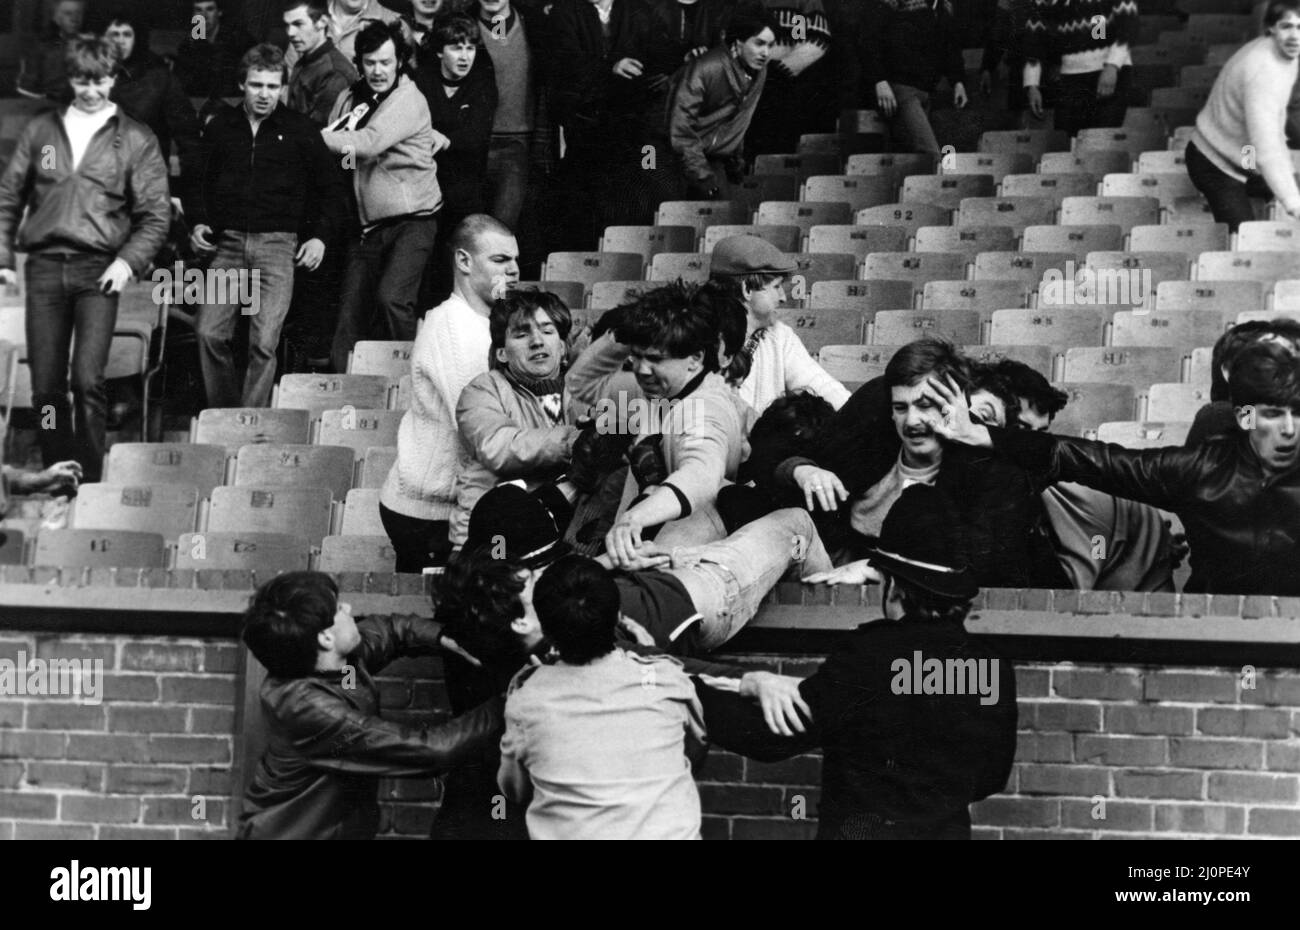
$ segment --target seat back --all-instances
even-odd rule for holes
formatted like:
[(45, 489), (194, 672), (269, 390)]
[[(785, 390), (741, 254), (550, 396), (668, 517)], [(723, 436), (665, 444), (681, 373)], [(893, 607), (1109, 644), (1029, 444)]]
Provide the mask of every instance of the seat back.
[(683, 252), (695, 250), (698, 235), (694, 226), (679, 225), (675, 226), (612, 226), (606, 227), (599, 243), (600, 252), (638, 254), (645, 265), (655, 253), (663, 252)]
[(352, 449), (357, 460), (361, 459), (368, 448), (396, 446), (398, 431), (404, 411), (396, 410), (365, 410), (344, 409), (323, 411), (315, 444), (325, 447), (346, 447)]
[[(1179, 380), (1184, 350), (1170, 347), (1072, 347), (1065, 352), (1064, 380), (1071, 382), (1093, 382), (1126, 385), (1141, 389), (1154, 382)], [(1131, 415), (1125, 417), (1109, 417), (1106, 419), (1132, 419)]]
[(810, 289), (807, 303), (808, 309), (847, 309), (863, 311), (873, 307), (906, 307), (913, 303), (915, 284), (908, 280), (874, 280), (870, 281), (844, 280), (840, 281), (822, 281), (814, 283)]
[(858, 211), (853, 220), (855, 225), (896, 227), (904, 229), (912, 236), (920, 226), (944, 225), (950, 221), (952, 209), (925, 203), (905, 202), (894, 204), (887, 204)]
[(276, 392), (275, 407), (282, 409), (302, 409), (316, 415), (325, 410), (349, 406), (359, 409), (378, 409), (387, 407), (389, 380), (385, 376), (356, 374), (342, 375), (286, 374), (282, 376)]
[(229, 455), (235, 454), (240, 447), (252, 443), (306, 443), (310, 441), (311, 412), (305, 409), (223, 408), (208, 408), (200, 412), (193, 425), (192, 436), (194, 443), (224, 446)]
[(985, 314), (1001, 308), (1026, 306), (1033, 288), (1018, 279), (1003, 280), (975, 280), (929, 281), (925, 283), (921, 303), (922, 309), (966, 309), (979, 311)]
[(352, 535), (348, 536), (327, 536), (322, 542), (321, 552), (318, 562), (318, 570), (329, 573), (358, 572), (391, 573), (395, 571), (396, 551), (387, 535), (371, 536)]
[(1136, 412), (1135, 390), (1131, 385), (1118, 383), (1078, 383), (1064, 382), (1053, 385), (1067, 394), (1067, 402), (1064, 408), (1054, 417), (1050, 432), (1067, 436), (1083, 436), (1098, 429), (1101, 423), (1113, 421), (1133, 419)]
[(949, 252), (962, 254), (971, 262), (979, 252), (992, 251), (1015, 250), (1017, 241), (1017, 231), (1010, 226), (974, 225), (936, 226), (922, 227), (916, 231), (914, 247), (917, 252)]
[(146, 486), (165, 485), (188, 485), (197, 488), (200, 497), (207, 497), (212, 488), (224, 483), (228, 454), (226, 446), (214, 444), (169, 443), (116, 443), (109, 450), (104, 467), (104, 483), (109, 484)]
[(396, 446), (367, 448), (363, 456), (360, 477), (355, 486), (357, 488), (382, 488), (397, 458)]
[(1122, 248), (1124, 240), (1123, 230), (1117, 226), (1098, 225), (1092, 226), (1067, 226), (1052, 224), (1048, 225), (1031, 225), (1023, 231), (1021, 247), (1025, 252), (1047, 252), (1072, 253), (1077, 265), (1081, 266), (1088, 252), (1103, 250), (1113, 250)]
[(166, 538), (174, 538), (177, 534), (195, 529), (198, 509), (199, 493), (195, 487), (175, 484), (141, 485), (126, 485), (98, 483), (80, 485), (68, 525), (76, 529), (119, 530), (161, 534)]
[(993, 197), (996, 187), (993, 176), (986, 174), (969, 175), (936, 175), (926, 176), (914, 175), (904, 179), (899, 199), (904, 202), (928, 204), (950, 210), (956, 210), (963, 199), (974, 197)]
[(331, 491), (325, 487), (301, 487), (255, 488), (243, 486), (226, 486), (213, 489), (207, 527), (208, 532), (253, 533), (284, 533), (304, 536), (311, 545), (319, 545), (321, 539), (329, 533), (331, 520)]
[(387, 532), (383, 525), (379, 511), (379, 489), (359, 488), (348, 492), (343, 514), (341, 535), (350, 536), (360, 535), (365, 536), (386, 536)]
[(165, 538), (158, 532), (86, 529), (44, 529), (37, 537), (33, 559), (34, 566), (73, 569), (93, 568), (146, 569), (166, 568)]
[(411, 372), (411, 357), (414, 345), (414, 341), (377, 341), (363, 340), (356, 343), (349, 358), (348, 367), (348, 374), (378, 375), (393, 380)]
[(906, 251), (907, 237), (906, 229), (884, 226), (842, 225), (815, 225), (808, 232), (807, 249), (809, 253), (851, 254), (860, 262), (869, 252), (894, 251)]
[(270, 533), (210, 532), (180, 534), (175, 567), (179, 569), (245, 570), (257, 572), (260, 581), (285, 572), (308, 570), (311, 545), (305, 537), (284, 533)]
[(351, 489), (356, 455), (353, 448), (342, 446), (257, 444), (242, 447), (237, 454), (234, 484), (241, 487), (270, 488), (292, 487), (297, 488), (327, 488), (335, 500), (342, 500)]
[(938, 337), (957, 344), (979, 342), (981, 337), (981, 319), (978, 311), (970, 310), (881, 310), (876, 313), (872, 327), (871, 344), (876, 345), (903, 345), (922, 338)]
[(1164, 281), (1157, 285), (1156, 310), (1213, 310), (1225, 313), (1245, 307), (1262, 307), (1264, 302), (1264, 286), (1258, 281), (1221, 281), (1197, 280), (1193, 281)]

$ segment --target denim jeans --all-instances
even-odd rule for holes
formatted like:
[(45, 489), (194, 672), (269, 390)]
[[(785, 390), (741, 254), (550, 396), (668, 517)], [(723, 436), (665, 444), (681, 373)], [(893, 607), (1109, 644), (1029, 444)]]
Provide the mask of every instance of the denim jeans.
[[(336, 371), (345, 372), (348, 355), (358, 341), (375, 337), (403, 341), (414, 340), (416, 330), (418, 297), (425, 270), (434, 255), (437, 221), (432, 217), (410, 219), (379, 227), (348, 245), (338, 319), (331, 355)], [(377, 308), (385, 317), (386, 325), (382, 335), (374, 333), (373, 320)]]
[(1194, 142), (1189, 142), (1185, 154), (1185, 162), (1189, 177), (1194, 185), (1206, 198), (1210, 206), (1215, 222), (1227, 224), (1231, 233), (1237, 233), (1240, 223), (1254, 220), (1255, 216), (1247, 183), (1236, 179), (1225, 173), (1205, 156)]
[(745, 526), (723, 540), (700, 546), (672, 549), (672, 564), (665, 571), (678, 579), (689, 594), (696, 609), (703, 616), (699, 646), (705, 650), (717, 649), (741, 630), (756, 613), (763, 599), (793, 564), (802, 563), (804, 576), (833, 568), (831, 560), (820, 540), (809, 512), (802, 508), (784, 508)]
[[(117, 316), (118, 297), (103, 295), (95, 282), (113, 261), (115, 256), (85, 253), (55, 255), (36, 253), (29, 256), (24, 273), (27, 291), (25, 324), (28, 362), (31, 374), (33, 403), (40, 425), (38, 438), (45, 466), (74, 458), (82, 465), (85, 481), (96, 482), (100, 477), (105, 446), (107, 391), (104, 377)], [(73, 406), (68, 401), (70, 353)]]
[(930, 94), (912, 86), (890, 82), (897, 102), (897, 109), (894, 115), (888, 122), (890, 128), (893, 151), (924, 153), (936, 156), (940, 155), (940, 148), (929, 119), (930, 103)]
[[(294, 259), (298, 246), (296, 234), (288, 232), (246, 233), (226, 231), (218, 238), (218, 250), (208, 271), (222, 272), (232, 269), (258, 275), (254, 280), (259, 303), (246, 314), (237, 288), (228, 288), (225, 303), (205, 303), (199, 311), (195, 326), (201, 367), (209, 407), (269, 407), (276, 371), (276, 352), (282, 327), (291, 303), (295, 272)], [(243, 315), (249, 319), (248, 358), (246, 372), (241, 381), (240, 366), (234, 358), (233, 347), (236, 326)]]
[(492, 134), (490, 141), (486, 170), (487, 208), (491, 215), (513, 231), (517, 228), (528, 182), (529, 166), (529, 134)]

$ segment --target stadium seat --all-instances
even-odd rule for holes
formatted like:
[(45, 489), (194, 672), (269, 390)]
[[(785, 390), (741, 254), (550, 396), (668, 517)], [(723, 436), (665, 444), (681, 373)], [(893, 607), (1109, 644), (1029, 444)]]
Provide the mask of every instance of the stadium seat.
[[(602, 311), (635, 301), (644, 293), (662, 286), (665, 282), (640, 280), (635, 281), (598, 282), (593, 285), (589, 302), (592, 309)], [(584, 308), (569, 308), (574, 321), (574, 332), (579, 329), (579, 317), (594, 319), (599, 317), (599, 313), (585, 315)]]
[(1188, 197), (1178, 197), (1165, 205), (1163, 222), (1167, 225), (1208, 225), (1216, 223), (1213, 214), (1205, 198), (1199, 195)]
[[(1086, 258), (1086, 265), (1098, 272), (1097, 284), (1100, 289), (1104, 286), (1106, 272), (1142, 272), (1138, 278), (1130, 281), (1130, 289), (1135, 292), (1139, 285), (1145, 289), (1149, 307), (1155, 298), (1156, 286), (1164, 280), (1187, 280), (1190, 275), (1190, 262), (1187, 255), (1182, 252), (1156, 252), (1130, 250), (1126, 251), (1091, 251)], [(1105, 302), (1128, 302), (1128, 298), (1115, 297)], [(1137, 294), (1133, 293), (1131, 298), (1133, 303), (1140, 303)]]
[(355, 483), (354, 488), (380, 488), (385, 482), (397, 458), (397, 451), (395, 446), (388, 447), (373, 447), (366, 450), (363, 456), (359, 480)]
[(973, 197), (962, 199), (955, 217), (955, 223), (959, 225), (992, 225), (1012, 227), (1019, 234), (1026, 226), (1053, 223), (1058, 205), (1051, 199), (1034, 197)]
[(309, 443), (311, 413), (305, 409), (226, 408), (209, 408), (201, 411), (192, 424), (192, 443), (224, 446), (229, 455), (234, 455), (240, 447), (253, 443), (280, 443), (284, 444)]
[(571, 309), (583, 306), (588, 288), (582, 283), (578, 281), (549, 281), (520, 281), (511, 286), (511, 290), (517, 290), (549, 293), (555, 295)]
[(355, 454), (352, 448), (342, 446), (258, 444), (241, 447), (236, 457), (234, 485), (244, 487), (267, 488), (291, 487), (300, 488), (327, 488), (335, 500), (342, 500), (351, 488), (354, 472)]
[(1178, 198), (1201, 196), (1186, 171), (1178, 172), (1145, 174), (1115, 173), (1105, 175), (1101, 181), (1100, 195), (1106, 197), (1155, 197), (1163, 207), (1170, 205)]
[(165, 539), (161, 533), (117, 530), (77, 529), (44, 529), (37, 536), (33, 560), (33, 566), (68, 569), (100, 568), (137, 569), (166, 568), (167, 562)]
[[(956, 210), (963, 199), (970, 197), (993, 197), (996, 187), (992, 175), (980, 174), (976, 175), (932, 175), (928, 176), (916, 175), (910, 176), (904, 180), (899, 197), (900, 202), (928, 204), (950, 210)], [(937, 225), (937, 223), (927, 223), (926, 225)]]
[[(1131, 83), (1135, 90), (1140, 93), (1148, 91), (1153, 87), (1174, 86), (1177, 81), (1177, 66), (1163, 63), (1133, 64)], [(1129, 114), (1126, 109), (1124, 123), (1126, 127), (1132, 125), (1140, 125), (1136, 123), (1130, 123), (1128, 118)]]
[(1038, 289), (1045, 275), (1051, 270), (1064, 277), (1068, 269), (1066, 264), (1075, 261), (1069, 252), (1018, 252), (1006, 251), (982, 253), (977, 256), (973, 264), (972, 278), (976, 280), (1017, 280), (1033, 290)]
[(950, 280), (964, 277), (967, 263), (964, 255), (944, 253), (898, 252), (870, 253), (864, 260), (862, 278), (866, 280), (909, 280), (918, 290), (927, 280)]
[(760, 154), (754, 160), (754, 174), (794, 176), (801, 182), (812, 176), (836, 174), (841, 170), (843, 162), (838, 153), (785, 153), (780, 154)]
[(740, 224), (749, 222), (752, 211), (740, 203), (729, 201), (666, 201), (660, 204), (655, 217), (655, 225), (663, 226), (674, 225), (686, 225), (694, 227), (698, 235), (702, 235), (706, 227), (713, 224)]
[(1192, 64), (1182, 66), (1178, 75), (1177, 86), (1193, 88), (1211, 88), (1222, 69), (1221, 64)]
[(1169, 346), (1190, 348), (1214, 343), (1226, 328), (1225, 313), (1213, 310), (1144, 310), (1139, 312), (1123, 311), (1115, 313), (1112, 323), (1111, 344), (1115, 346)]
[(1245, 322), (1260, 321), (1267, 322), (1278, 319), (1286, 319), (1300, 322), (1300, 309), (1282, 309), (1278, 310), (1268, 310), (1246, 311), (1241, 312), (1236, 315), (1233, 325), (1238, 325)]
[[(1122, 384), (1141, 389), (1154, 382), (1180, 380), (1183, 349), (1170, 347), (1073, 347), (1066, 350), (1063, 380), (1071, 382), (1089, 382)], [(1131, 415), (1123, 417), (1110, 417), (1106, 419), (1132, 419)]]
[(387, 532), (384, 527), (379, 512), (379, 497), (380, 493), (379, 489), (359, 488), (348, 492), (343, 512), (342, 525), (340, 531), (340, 535), (386, 536)]
[(852, 155), (848, 158), (845, 169), (845, 175), (887, 177), (896, 186), (901, 186), (905, 178), (911, 175), (931, 175), (935, 169), (935, 160), (933, 156), (923, 153), (874, 153)]
[(1184, 40), (1184, 41), (1134, 45), (1129, 51), (1134, 65), (1149, 64), (1163, 64), (1179, 67), (1186, 64), (1200, 63), (1204, 58), (1206, 50), (1204, 45)]
[(814, 283), (810, 289), (807, 303), (808, 309), (846, 309), (860, 311), (873, 307), (909, 307), (913, 302), (916, 285), (911, 280), (876, 280), (870, 281), (846, 280), (842, 281), (822, 281)]
[(660, 253), (652, 258), (647, 277), (649, 281), (662, 283), (675, 281), (679, 278), (688, 282), (703, 282), (708, 279), (711, 260), (709, 255), (696, 252), (689, 253)]
[(740, 183), (730, 185), (727, 197), (740, 208), (739, 214), (743, 218), (728, 222), (745, 222), (757, 209), (761, 202), (769, 200), (795, 200), (799, 199), (800, 179), (793, 175), (752, 174), (743, 178)]
[(389, 538), (385, 535), (371, 536), (352, 535), (348, 536), (327, 536), (322, 542), (317, 570), (328, 573), (359, 572), (390, 573), (395, 571), (396, 553)]
[[(638, 254), (645, 265), (652, 256), (661, 252), (683, 252), (695, 250), (697, 243), (697, 234), (694, 226), (610, 226), (605, 228), (599, 243), (599, 250), (603, 252)], [(629, 278), (635, 278), (641, 275), (633, 275)]]
[[(1240, 224), (1237, 234), (1235, 251), (1288, 251), (1294, 253), (1300, 251), (1300, 226), (1293, 222), (1277, 221), (1248, 221)], [(1222, 250), (1227, 247), (1220, 246), (1218, 250)]]
[(324, 487), (286, 487), (270, 489), (239, 486), (216, 487), (212, 493), (206, 530), (210, 532), (248, 533), (284, 533), (304, 536), (311, 545), (319, 545), (321, 539), (329, 533), (331, 520), (331, 491)]
[(920, 252), (949, 252), (962, 254), (971, 262), (979, 252), (1015, 250), (1017, 242), (1017, 231), (1010, 226), (973, 224), (964, 226), (930, 226), (918, 228), (915, 237), (914, 250)]
[(1000, 309), (993, 312), (991, 328), (988, 341), (993, 344), (1012, 345), (1035, 345), (1048, 346), (1059, 352), (1074, 346), (1103, 346), (1104, 325), (1109, 320), (1099, 311), (1075, 307), (1058, 309)]
[(1098, 183), (1096, 176), (1082, 172), (1045, 174), (1037, 173), (1008, 175), (1004, 177), (999, 188), (999, 195), (1003, 197), (1030, 197), (1050, 200), (1058, 210), (1062, 200), (1068, 196), (1092, 196), (1097, 193)]
[(1091, 177), (1094, 181), (1108, 173), (1130, 170), (1132, 165), (1132, 157), (1127, 151), (1089, 151), (1085, 152), (1049, 152), (1040, 157), (1038, 169), (1040, 173), (1049, 175), (1076, 174)]
[[(589, 291), (592, 284), (598, 281), (631, 280), (643, 277), (644, 262), (640, 254), (624, 252), (552, 252), (547, 257), (543, 272), (543, 280), (551, 279), (580, 282)], [(690, 244), (692, 250), (696, 247), (693, 237)]]
[(1183, 124), (1174, 129), (1167, 144), (1167, 150), (1172, 152), (1185, 153), (1185, 149), (1195, 130), (1194, 125), (1188, 124)]
[(196, 486), (175, 484), (139, 485), (89, 483), (79, 486), (68, 525), (75, 529), (118, 530), (163, 534), (167, 538), (174, 538), (178, 533), (195, 530), (200, 496)]
[(796, 252), (800, 250), (803, 232), (797, 225), (764, 225), (719, 224), (710, 226), (705, 230), (700, 251), (710, 255), (717, 243), (725, 238), (741, 235), (750, 235), (768, 242), (783, 252)]
[(1181, 151), (1172, 151), (1160, 149), (1140, 153), (1134, 168), (1139, 174), (1147, 174), (1173, 173), (1186, 170), (1185, 161), (1185, 153)]
[(806, 202), (846, 202), (852, 211), (882, 204), (894, 202), (898, 188), (892, 178), (857, 175), (816, 175), (804, 182), (800, 194), (800, 200)]
[(311, 546), (306, 537), (284, 533), (201, 532), (181, 534), (178, 540), (176, 568), (196, 570), (240, 570), (257, 572), (260, 581), (284, 572), (308, 570)]
[(1157, 107), (1198, 110), (1204, 106), (1209, 94), (1209, 88), (1169, 87), (1153, 89), (1151, 93), (1151, 105)]
[(1053, 420), (1050, 432), (1067, 436), (1083, 436), (1090, 431), (1096, 431), (1103, 422), (1133, 419), (1136, 412), (1135, 390), (1131, 385), (1118, 383), (1075, 383), (1066, 382), (1053, 384), (1069, 396), (1066, 405)]
[(954, 309), (966, 309), (980, 311), (982, 316), (1002, 307), (1025, 307), (1034, 288), (1020, 280), (934, 280), (925, 282), (920, 307), (929, 310)]
[(196, 488), (200, 497), (207, 497), (213, 488), (224, 483), (229, 452), (226, 446), (217, 444), (177, 443), (116, 443), (109, 449), (104, 465), (103, 481), (107, 484), (147, 486), (170, 485), (188, 485)]
[(1209, 388), (1198, 384), (1169, 382), (1156, 382), (1149, 385), (1147, 393), (1147, 419), (1152, 420), (1185, 421), (1190, 422), (1194, 420), (1197, 412), (1205, 405), (1211, 402)]
[(368, 341), (364, 340), (356, 343), (349, 356), (348, 365), (348, 374), (380, 375), (393, 381), (411, 371), (411, 356), (414, 345), (413, 341)]
[(1113, 421), (1100, 424), (1097, 433), (1097, 439), (1103, 442), (1113, 443), (1134, 449), (1158, 448), (1183, 445), (1191, 426), (1191, 422), (1123, 421)]
[(908, 203), (898, 203), (878, 206), (858, 211), (854, 219), (854, 224), (859, 225), (896, 227), (906, 230), (909, 235), (914, 235), (916, 230), (922, 226), (941, 225), (950, 223), (952, 210), (928, 204)]
[(1196, 266), (1196, 278), (1210, 280), (1254, 280), (1270, 286), (1283, 279), (1300, 278), (1300, 251), (1285, 252), (1275, 251), (1214, 251), (1201, 253)]
[(838, 132), (834, 133), (802, 133), (796, 150), (799, 154), (820, 153), (838, 154), (842, 157), (850, 153), (865, 152), (877, 152), (883, 150), (887, 141), (887, 134), (880, 132), (853, 132), (849, 133)]
[(1049, 379), (1052, 377), (1055, 357), (1057, 353), (1049, 346), (1010, 346), (1001, 344), (981, 345), (966, 344), (962, 348), (963, 354), (972, 361), (982, 364), (993, 364), (1009, 358), (1027, 365)]
[(830, 224), (842, 225), (852, 223), (853, 212), (846, 202), (778, 201), (765, 201), (759, 205), (755, 219), (757, 225), (796, 225), (805, 236), (812, 226)]
[(26, 539), (22, 530), (8, 526), (2, 526), (0, 530), (0, 565), (25, 565)]
[(1098, 225), (1094, 226), (1066, 226), (1054, 225), (1034, 225), (1026, 227), (1022, 234), (1021, 247), (1025, 252), (1045, 252), (1072, 253), (1078, 265), (1082, 265), (1085, 255), (1091, 251), (1122, 249), (1124, 238), (1123, 230), (1117, 226)]
[(1005, 176), (1011, 174), (1023, 174), (1033, 171), (1037, 161), (1036, 155), (1028, 152), (992, 152), (962, 153), (950, 151), (941, 158), (939, 166), (940, 175), (988, 175), (993, 177), (995, 184), (1000, 183)]
[(1225, 313), (1247, 307), (1262, 308), (1264, 303), (1264, 286), (1257, 281), (1198, 281), (1165, 281), (1157, 285), (1155, 310), (1211, 310)]
[(323, 411), (315, 440), (315, 444), (326, 447), (347, 447), (353, 449), (355, 459), (360, 460), (368, 448), (396, 446), (399, 426), (405, 411), (381, 409), (370, 410), (343, 409)]
[(1119, 225), (1127, 235), (1133, 226), (1155, 224), (1160, 221), (1160, 203), (1155, 197), (1068, 197), (1063, 200), (1059, 220), (1062, 225)]
[(807, 242), (807, 253), (853, 254), (859, 262), (870, 252), (906, 250), (908, 235), (906, 229), (884, 226), (840, 225), (819, 225), (809, 228)]
[(1129, 248), (1135, 252), (1181, 252), (1193, 262), (1201, 251), (1227, 250), (1229, 236), (1227, 224), (1205, 223), (1185, 223), (1173, 225), (1147, 225), (1135, 226), (1130, 233)]
[(871, 345), (903, 345), (922, 338), (936, 336), (958, 344), (965, 343), (977, 343), (981, 341), (981, 321), (979, 312), (972, 310), (881, 310), (875, 313), (870, 340)]
[(389, 381), (385, 376), (355, 374), (347, 375), (284, 374), (276, 390), (273, 406), (280, 409), (305, 409), (316, 415), (327, 409), (338, 409), (348, 405), (360, 409), (387, 408)]
[(883, 374), (888, 363), (900, 346), (824, 346), (819, 356), (819, 362), (826, 371), (852, 391), (868, 381)]
[(1165, 142), (1165, 135), (1161, 127), (1146, 127), (1138, 129), (1122, 128), (1086, 128), (1079, 131), (1075, 137), (1074, 152), (1083, 153), (1090, 151), (1122, 151), (1128, 153), (1130, 159), (1134, 159), (1143, 151), (1157, 147)]
[(830, 309), (819, 308), (782, 311), (779, 319), (793, 329), (808, 352), (815, 355), (826, 345), (864, 343), (866, 332), (863, 313), (859, 308), (843, 309)]
[(1069, 150), (1070, 138), (1066, 132), (1054, 130), (1011, 130), (1009, 131), (986, 131), (981, 134), (978, 144), (979, 151), (997, 153), (1012, 152), (1029, 154), (1036, 159), (1048, 152), (1064, 152)]
[[(1269, 292), (1271, 308), (1279, 311), (1300, 309), (1300, 280), (1290, 279), (1276, 281)], [(1256, 302), (1253, 306), (1262, 307), (1262, 303)]]
[(1192, 350), (1185, 383), (1194, 384), (1209, 389), (1212, 382), (1211, 372), (1213, 365), (1213, 352), (1212, 347), (1199, 347)]
[(795, 269), (790, 278), (790, 293), (792, 299), (801, 301), (807, 299), (809, 287), (820, 281), (845, 280), (852, 278), (857, 270), (858, 262), (856, 256), (849, 254), (817, 253), (800, 253), (787, 256), (794, 263)]
[(846, 109), (841, 111), (838, 122), (838, 129), (842, 135), (859, 133), (882, 134), (888, 134), (888, 125), (874, 109)]
[(407, 411), (410, 407), (413, 389), (413, 379), (411, 375), (407, 375), (399, 379), (392, 397), (391, 409)]

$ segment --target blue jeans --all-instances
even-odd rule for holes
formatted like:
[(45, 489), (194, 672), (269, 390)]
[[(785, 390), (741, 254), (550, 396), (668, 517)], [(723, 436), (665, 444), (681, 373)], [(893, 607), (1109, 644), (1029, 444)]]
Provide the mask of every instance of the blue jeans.
[[(357, 341), (374, 338), (408, 341), (415, 339), (417, 319), (428, 307), (417, 309), (417, 300), (425, 271), (434, 255), (438, 221), (431, 216), (405, 220), (373, 230), (347, 247), (339, 313), (331, 354), (335, 371), (345, 372), (348, 356)], [(384, 333), (376, 333), (373, 324), (376, 306), (386, 321)]]
[(492, 134), (490, 141), (486, 169), (487, 209), (491, 215), (513, 231), (517, 228), (528, 182), (529, 134)]
[(673, 549), (671, 567), (663, 570), (678, 579), (689, 594), (696, 609), (703, 617), (699, 640), (699, 647), (709, 651), (717, 649), (739, 632), (755, 615), (763, 599), (792, 565), (802, 563), (802, 576), (832, 569), (833, 564), (819, 537), (809, 511), (802, 508), (785, 508), (774, 512), (741, 528), (723, 540), (700, 546)]
[[(25, 323), (28, 361), (31, 374), (33, 403), (40, 423), (38, 438), (45, 466), (74, 458), (82, 465), (85, 481), (94, 482), (100, 478), (105, 445), (107, 393), (104, 377), (117, 316), (118, 297), (104, 295), (95, 283), (115, 258), (110, 255), (79, 253), (56, 255), (37, 253), (30, 255), (24, 272), (27, 290)], [(70, 352), (73, 407), (68, 406)]]
[[(257, 288), (258, 304), (246, 313), (236, 289), (228, 289), (226, 303), (206, 303), (200, 308), (195, 325), (202, 374), (209, 407), (269, 407), (276, 371), (276, 352), (282, 327), (292, 299), (295, 269), (294, 260), (298, 245), (296, 234), (288, 232), (246, 233), (226, 231), (218, 238), (218, 250), (208, 272), (239, 271), (257, 275), (253, 285)], [(246, 315), (249, 321), (249, 353), (246, 372), (242, 378), (233, 353), (233, 344), (237, 322)]]

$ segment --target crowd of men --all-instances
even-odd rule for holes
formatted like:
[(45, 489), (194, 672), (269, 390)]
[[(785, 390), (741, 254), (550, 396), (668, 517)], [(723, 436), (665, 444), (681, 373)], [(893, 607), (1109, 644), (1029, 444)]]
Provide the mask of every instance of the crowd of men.
[[(517, 285), (532, 171), (551, 173), (561, 235), (587, 236), (606, 213), (674, 196), (725, 197), (756, 151), (786, 151), (818, 118), (815, 93), (837, 21), (819, 1), (560, 0), (548, 7), (482, 0), (470, 11), (432, 0), (403, 18), (376, 2), (289, 0), (282, 11), (289, 52), (241, 34), (214, 0), (195, 2), (196, 28), (171, 69), (148, 52), (145, 23), (114, 13), (102, 37), (81, 37), (82, 0), (55, 4), (57, 32), (23, 72), (24, 89), (66, 104), (32, 119), (0, 177), (0, 283), (12, 283), (15, 250), (27, 252), (28, 346), (35, 404), (53, 406), (58, 428), (40, 431), (48, 475), (23, 478), (24, 487), (98, 480), (104, 449), (104, 370), (120, 291), (145, 273), (180, 218), (192, 256), (212, 269), (256, 271), (257, 313), (238, 299), (199, 306), (195, 326), (208, 405), (251, 408), (269, 404), (283, 325), (296, 312), (337, 371), (360, 338), (412, 340), (411, 397), (379, 508), (401, 572), (441, 571), (436, 618), (372, 617), (356, 622), (328, 575), (291, 572), (264, 585), (247, 614), (244, 640), (270, 673), (262, 694), (271, 742), (248, 791), (241, 831), (245, 837), (362, 837), (377, 829), (376, 777), (448, 773), (435, 834), (444, 837), (698, 837), (702, 815), (692, 774), (703, 738), (764, 760), (825, 749), (820, 836), (844, 838), (969, 837), (969, 803), (1002, 789), (1015, 751), (1015, 676), (962, 624), (981, 586), (1170, 591), (1185, 552), (1192, 568), (1186, 591), (1300, 595), (1300, 329), (1285, 320), (1234, 327), (1214, 346), (1215, 394), (1184, 447), (1137, 451), (1048, 432), (1067, 398), (1022, 361), (976, 362), (940, 339), (903, 346), (880, 376), (851, 393), (817, 364), (779, 314), (793, 263), (763, 238), (732, 235), (713, 248), (708, 283), (655, 286), (580, 332), (562, 299)], [(1024, 59), (1025, 105), (1039, 112), (1042, 63), (1054, 64), (1057, 115), (1071, 130), (1121, 119), (1134, 3), (1032, 5), (1030, 37), (1006, 51)], [(880, 1), (847, 18), (869, 38), (863, 81), (903, 147), (935, 148), (925, 111), (939, 77), (948, 77), (958, 108), (968, 101), (951, 6)], [(882, 584), (884, 616), (861, 627), (805, 682), (710, 661), (786, 576), (814, 584)], [(383, 721), (372, 675), (399, 654), (442, 653), (455, 719), (414, 728)], [(1272, 0), (1264, 20), (1270, 31), (1242, 51), (1293, 77), (1300, 44), (1300, 0)], [(919, 654), (978, 673), (979, 688), (912, 689), (894, 661)], [(1197, 128), (1208, 147), (1242, 118), (1227, 86)], [(1111, 26), (1107, 41), (1082, 40), (1070, 24), (1095, 12)], [(646, 146), (665, 155), (632, 184)]]

